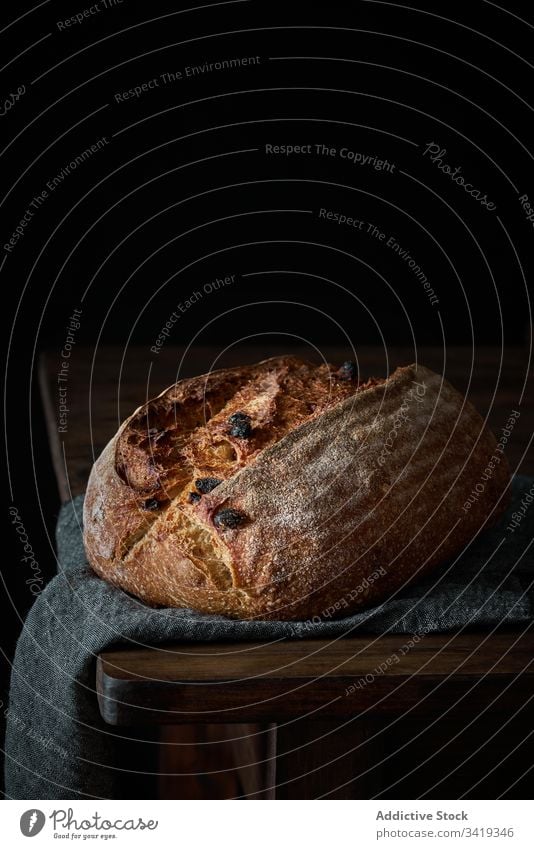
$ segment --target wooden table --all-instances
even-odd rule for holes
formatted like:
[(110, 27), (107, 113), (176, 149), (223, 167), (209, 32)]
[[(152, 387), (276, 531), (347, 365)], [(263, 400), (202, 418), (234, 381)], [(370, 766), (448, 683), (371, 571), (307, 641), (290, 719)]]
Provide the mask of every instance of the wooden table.
[[(369, 798), (374, 795), (411, 799), (421, 795), (456, 798), (464, 791), (476, 797), (497, 795), (500, 763), (505, 763), (504, 790), (533, 764), (528, 719), (534, 693), (534, 633), (500, 629), (493, 632), (477, 631), (412, 638), (408, 635), (360, 636), (335, 639), (259, 643), (175, 644), (137, 649), (116, 647), (98, 658), (96, 684), (102, 716), (111, 726), (160, 729), (159, 795), (168, 798), (244, 796), (248, 798)], [(63, 501), (83, 491), (92, 461), (131, 410), (178, 378), (220, 367), (259, 359), (277, 352), (247, 348), (229, 352), (221, 362), (215, 349), (201, 348), (189, 353), (167, 347), (156, 358), (146, 349), (101, 348), (93, 361), (93, 351), (77, 348), (69, 366), (67, 384), (69, 412), (64, 432), (58, 432), (58, 390), (59, 354), (47, 353), (40, 362), (40, 383), (59, 489)], [(534, 415), (525, 405), (534, 387), (532, 375), (525, 379), (525, 353), (520, 349), (478, 349), (472, 369), (470, 349), (448, 349), (445, 372), (451, 382), (467, 393), (497, 434), (506, 426), (512, 410), (521, 410), (506, 450), (513, 470), (534, 475), (534, 459), (529, 449), (534, 429)], [(415, 360), (412, 352), (402, 349), (389, 350), (389, 362), (377, 349), (360, 349), (357, 356), (363, 374), (386, 375), (394, 366)], [(437, 349), (420, 349), (417, 357), (424, 364), (443, 372), (443, 353)], [(327, 350), (324, 354), (333, 361), (347, 359), (347, 351)]]

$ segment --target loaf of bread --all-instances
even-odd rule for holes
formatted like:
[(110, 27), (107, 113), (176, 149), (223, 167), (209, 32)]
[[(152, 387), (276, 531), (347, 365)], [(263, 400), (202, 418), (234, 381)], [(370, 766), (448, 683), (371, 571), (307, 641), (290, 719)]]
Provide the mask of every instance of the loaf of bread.
[(151, 605), (181, 607), (238, 618), (307, 619), (331, 614), (346, 615), (360, 606), (373, 605), (457, 555), (480, 530), (494, 522), (507, 505), (508, 463), (479, 414), (445, 379), (420, 365), (399, 368), (387, 379), (361, 380), (354, 364), (316, 366), (289, 355), (238, 368), (225, 369), (176, 383), (132, 414), (96, 461), (89, 480), (84, 507), (84, 540), (90, 565), (102, 577)]

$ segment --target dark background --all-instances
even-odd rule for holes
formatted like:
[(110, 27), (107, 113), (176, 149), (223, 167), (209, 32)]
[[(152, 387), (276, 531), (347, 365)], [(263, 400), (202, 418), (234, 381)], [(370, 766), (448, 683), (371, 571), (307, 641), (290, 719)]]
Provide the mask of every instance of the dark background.
[[(531, 276), (531, 229), (518, 200), (524, 192), (534, 197), (531, 143), (532, 25), (528, 4), (506, 3), (506, 10), (483, 0), (455, 7), (443, 2), (421, 3), (421, 9), (381, 2), (319, 3), (234, 2), (180, 6), (173, 2), (140, 3), (124, 0), (60, 32), (56, 24), (91, 5), (50, 0), (32, 10), (31, 4), (6, 5), (3, 9), (1, 102), (23, 85), (26, 91), (1, 119), (2, 292), (14, 298), (6, 338), (8, 499), (18, 507), (45, 576), (54, 570), (52, 536), (59, 500), (50, 461), (36, 379), (36, 361), (41, 350), (61, 352), (73, 308), (83, 310), (75, 344), (151, 347), (170, 314), (197, 289), (204, 294), (174, 325), (168, 344), (230, 344), (276, 337), (284, 348), (303, 339), (312, 345), (521, 345), (530, 339), (530, 309), (526, 285)], [(19, 550), (5, 557), (4, 656), (10, 657), (20, 625), (31, 603)], [(366, 232), (319, 219), (321, 207), (370, 222), (397, 241), (423, 270), (440, 302), (434, 306), (404, 260)], [(395, 166), (393, 174), (331, 156), (265, 154), (265, 144), (321, 144), (386, 159)], [(4, 248), (31, 201), (69, 162), (104, 136), (109, 142), (72, 171), (39, 207), (12, 252)], [(446, 149), (443, 159), (497, 205), (490, 212), (442, 173), (422, 152), (431, 141)], [(194, 65), (245, 56), (261, 58), (258, 65), (209, 72), (163, 85), (160, 75)], [(113, 96), (155, 78), (160, 86), (119, 104)], [(208, 295), (203, 285), (233, 273), (235, 282)], [(9, 663), (4, 657), (1, 699), (6, 703)], [(5, 539), (15, 542), (9, 522)]]

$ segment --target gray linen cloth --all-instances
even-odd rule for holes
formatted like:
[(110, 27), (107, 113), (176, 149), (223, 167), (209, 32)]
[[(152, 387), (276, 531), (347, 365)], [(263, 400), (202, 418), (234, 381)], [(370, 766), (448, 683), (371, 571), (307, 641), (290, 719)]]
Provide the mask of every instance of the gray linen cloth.
[(534, 558), (529, 547), (534, 536), (534, 480), (518, 476), (513, 481), (513, 504), (497, 527), (479, 536), (459, 558), (431, 576), (407, 588), (379, 606), (342, 619), (327, 618), (315, 623), (232, 621), (220, 616), (202, 615), (187, 609), (152, 609), (98, 578), (87, 565), (82, 542), (82, 496), (62, 507), (57, 526), (59, 572), (38, 597), (29, 614), (19, 640), (13, 667), (7, 725), (6, 762), (6, 791), (9, 799), (43, 799), (120, 798), (120, 772), (113, 729), (101, 722), (95, 692), (95, 661), (97, 654), (113, 644), (154, 644), (170, 641), (247, 640), (339, 636), (359, 632), (423, 634), (475, 626), (490, 629), (500, 624), (524, 626), (533, 619)]

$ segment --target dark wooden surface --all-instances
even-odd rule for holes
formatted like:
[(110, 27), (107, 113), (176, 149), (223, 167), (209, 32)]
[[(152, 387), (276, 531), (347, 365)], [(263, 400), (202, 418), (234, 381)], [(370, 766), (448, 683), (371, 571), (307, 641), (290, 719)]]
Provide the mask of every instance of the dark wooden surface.
[(293, 641), (167, 645), (161, 648), (118, 649), (104, 652), (98, 660), (97, 683), (101, 712), (106, 721), (113, 725), (172, 724), (187, 722), (248, 722), (293, 720), (307, 713), (316, 719), (350, 717), (363, 714), (405, 714), (434, 716), (446, 710), (465, 715), (494, 703), (494, 707), (505, 712), (534, 695), (534, 634), (499, 631), (492, 635), (482, 632), (423, 636), (414, 645), (408, 635), (360, 636), (327, 641), (315, 639)]
[[(272, 643), (200, 644), (113, 649), (102, 653), (97, 662), (97, 687), (103, 719), (127, 733), (129, 727), (160, 727), (159, 796), (166, 798), (319, 798), (366, 798), (380, 794), (394, 798), (414, 798), (423, 794), (455, 799), (461, 790), (474, 798), (483, 786), (488, 797), (497, 794), (491, 776), (499, 776), (502, 762), (519, 780), (532, 764), (526, 720), (519, 718), (532, 707), (534, 634), (499, 631), (433, 635), (422, 638), (407, 651), (408, 635), (362, 636), (332, 640), (279, 641)], [(196, 349), (185, 356), (184, 351), (167, 347), (156, 358), (148, 350), (101, 348), (94, 360), (92, 350), (77, 348), (69, 366), (67, 432), (58, 432), (58, 355), (49, 353), (41, 358), (39, 377), (58, 486), (63, 501), (84, 491), (91, 464), (122, 421), (133, 409), (177, 379), (220, 367), (255, 361), (281, 351), (244, 348), (228, 352), (221, 361), (213, 348)], [(521, 412), (505, 450), (513, 470), (534, 475), (534, 458), (530, 448), (534, 427), (532, 372), (527, 378), (525, 351), (519, 348), (504, 350), (478, 348), (473, 363), (470, 349), (448, 348), (445, 362), (441, 349), (419, 349), (416, 359), (442, 373), (474, 403), (498, 435), (515, 409)], [(387, 375), (395, 366), (415, 361), (413, 350), (389, 349), (388, 359), (377, 349), (357, 349), (361, 375)], [(334, 362), (349, 358), (348, 350), (325, 349), (324, 356)], [(505, 770), (503, 788), (511, 783)], [(309, 350), (296, 352), (311, 358)]]
[(384, 755), (380, 730), (375, 717), (368, 719), (357, 718), (346, 724), (337, 724), (322, 720), (308, 721), (301, 719), (289, 724), (278, 724), (274, 732), (276, 753), (274, 765), (274, 798), (279, 799), (362, 799), (371, 798), (378, 793), (383, 785), (383, 770), (379, 765)]

